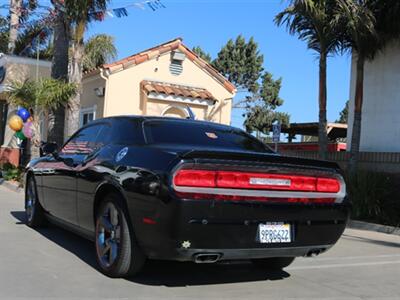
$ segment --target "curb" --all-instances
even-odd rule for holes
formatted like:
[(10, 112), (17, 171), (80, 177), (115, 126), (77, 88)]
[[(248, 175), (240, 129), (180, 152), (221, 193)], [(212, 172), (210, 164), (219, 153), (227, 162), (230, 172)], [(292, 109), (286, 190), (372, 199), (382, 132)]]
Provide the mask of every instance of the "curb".
[(351, 220), (348, 223), (347, 228), (353, 229), (357, 229), (362, 230), (371, 231), (389, 234), (396, 235), (400, 236), (400, 227), (396, 227), (390, 226), (371, 223), (361, 221)]
[(2, 186), (14, 192), (21, 193), (23, 193), (24, 189), (17, 184), (6, 181), (4, 179), (0, 178), (0, 186)]

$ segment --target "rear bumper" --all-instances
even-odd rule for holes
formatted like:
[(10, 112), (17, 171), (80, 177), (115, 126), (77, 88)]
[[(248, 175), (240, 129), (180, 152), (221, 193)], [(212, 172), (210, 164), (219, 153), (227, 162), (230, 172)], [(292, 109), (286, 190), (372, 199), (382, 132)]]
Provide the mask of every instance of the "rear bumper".
[(273, 257), (289, 257), (310, 256), (313, 254), (319, 254), (324, 252), (333, 246), (331, 245), (319, 245), (317, 246), (289, 247), (269, 248), (261, 248), (239, 249), (176, 249), (177, 256), (168, 258), (179, 261), (195, 261), (196, 255), (201, 254), (219, 254), (219, 260), (238, 260), (253, 259)]
[[(176, 200), (168, 205), (168, 211), (163, 207), (162, 211), (155, 211), (154, 216), (146, 216), (156, 220), (156, 224), (136, 224), (138, 240), (148, 258), (184, 261), (193, 261), (196, 254), (219, 254), (221, 260), (230, 260), (290, 256), (290, 257), (305, 256), (314, 251), (321, 253), (332, 247), (344, 232), (349, 215), (349, 207), (345, 204), (321, 205), (274, 205), (263, 203), (239, 203), (219, 201), (191, 200)], [(258, 242), (256, 237), (259, 224), (268, 222), (283, 222), (291, 224), (293, 241), (286, 244), (262, 244)]]

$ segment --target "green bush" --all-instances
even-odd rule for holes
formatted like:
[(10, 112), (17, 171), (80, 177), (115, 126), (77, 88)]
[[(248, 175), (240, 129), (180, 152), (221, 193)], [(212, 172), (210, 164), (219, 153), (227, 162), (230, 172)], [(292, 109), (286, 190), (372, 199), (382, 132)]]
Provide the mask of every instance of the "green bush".
[(9, 163), (4, 163), (1, 168), (3, 174), (3, 178), (8, 181), (11, 180), (17, 181), (21, 181), (23, 172), (21, 168), (15, 166)]
[(352, 203), (352, 218), (362, 220), (380, 223), (381, 224), (397, 226), (400, 224), (400, 191), (395, 177), (389, 174), (379, 173), (375, 172), (359, 171), (358, 173), (352, 176), (347, 176), (347, 190), (350, 200)]

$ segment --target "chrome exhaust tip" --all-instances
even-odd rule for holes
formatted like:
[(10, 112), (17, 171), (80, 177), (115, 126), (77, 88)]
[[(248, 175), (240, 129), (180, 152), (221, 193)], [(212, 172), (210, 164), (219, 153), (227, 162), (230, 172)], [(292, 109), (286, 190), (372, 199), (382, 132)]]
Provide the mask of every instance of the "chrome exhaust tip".
[(315, 257), (324, 252), (326, 250), (323, 248), (319, 248), (321, 249), (314, 249), (309, 251), (306, 255), (306, 257)]
[(219, 253), (199, 253), (194, 255), (194, 262), (197, 263), (201, 264), (208, 263), (215, 263), (223, 256)]

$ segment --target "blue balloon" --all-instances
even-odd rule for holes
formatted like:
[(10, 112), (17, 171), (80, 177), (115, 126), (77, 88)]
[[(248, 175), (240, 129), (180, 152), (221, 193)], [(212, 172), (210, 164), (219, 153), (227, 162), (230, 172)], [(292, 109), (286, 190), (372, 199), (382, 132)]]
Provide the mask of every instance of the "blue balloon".
[(17, 115), (24, 121), (22, 122), (26, 122), (29, 119), (30, 115), (30, 114), (28, 110), (24, 108), (20, 108), (17, 112)]

